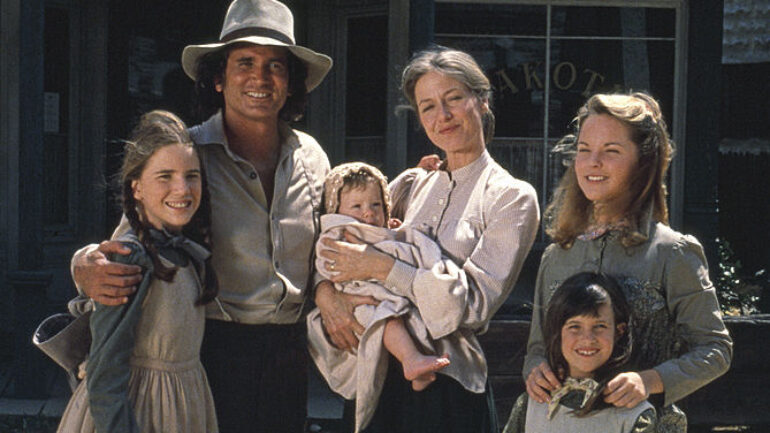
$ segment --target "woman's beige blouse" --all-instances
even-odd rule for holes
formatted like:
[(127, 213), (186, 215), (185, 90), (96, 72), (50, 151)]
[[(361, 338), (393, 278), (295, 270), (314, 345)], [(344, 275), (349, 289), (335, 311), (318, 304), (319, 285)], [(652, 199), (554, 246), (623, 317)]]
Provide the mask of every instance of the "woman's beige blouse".
[[(538, 230), (539, 210), (535, 189), (529, 184), (514, 178), (494, 161), (486, 150), (475, 162), (452, 172), (441, 170), (417, 174), (411, 189), (404, 224), (420, 231), (436, 241), (442, 250), (444, 258), (428, 269), (422, 269), (397, 260), (384, 285), (395, 294), (408, 298), (416, 307), (436, 345), (437, 353), (451, 353), (453, 362), (441, 373), (473, 377), (469, 391), (479, 393), (485, 390), (487, 366), (483, 355), (462, 357), (479, 347), (476, 334), (486, 331), (489, 321), (511, 292)], [(391, 186), (399, 182), (398, 177)]]

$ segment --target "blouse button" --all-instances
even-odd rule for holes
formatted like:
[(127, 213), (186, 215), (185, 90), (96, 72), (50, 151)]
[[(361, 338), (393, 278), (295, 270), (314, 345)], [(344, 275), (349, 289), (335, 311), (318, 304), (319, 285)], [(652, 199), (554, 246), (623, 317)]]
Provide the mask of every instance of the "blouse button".
[(433, 222), (436, 222), (438, 218), (436, 217), (438, 216), (433, 215), (435, 216), (431, 216), (433, 217), (431, 218)]
[(438, 200), (438, 203), (441, 205), (443, 205), (445, 200), (442, 198)]
[(252, 180), (256, 179), (257, 177), (257, 173), (252, 171), (249, 176)]

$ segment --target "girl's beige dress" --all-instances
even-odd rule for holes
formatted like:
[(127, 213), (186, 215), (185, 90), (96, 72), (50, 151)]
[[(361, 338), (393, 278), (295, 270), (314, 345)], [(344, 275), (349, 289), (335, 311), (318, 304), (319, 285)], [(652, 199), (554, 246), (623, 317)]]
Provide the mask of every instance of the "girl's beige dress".
[[(143, 433), (209, 433), (218, 431), (214, 405), (205, 372), (199, 357), (205, 322), (205, 307), (194, 305), (201, 289), (198, 273), (190, 260), (187, 266), (179, 268), (172, 283), (153, 278), (149, 285), (137, 326), (136, 339), (130, 362), (129, 401), (133, 403), (133, 411), (139, 431)], [(90, 413), (86, 378), (75, 391), (63, 415), (58, 432), (69, 433), (95, 433), (94, 421)], [(166, 266), (173, 265), (161, 257)], [(97, 309), (104, 306), (95, 303)]]

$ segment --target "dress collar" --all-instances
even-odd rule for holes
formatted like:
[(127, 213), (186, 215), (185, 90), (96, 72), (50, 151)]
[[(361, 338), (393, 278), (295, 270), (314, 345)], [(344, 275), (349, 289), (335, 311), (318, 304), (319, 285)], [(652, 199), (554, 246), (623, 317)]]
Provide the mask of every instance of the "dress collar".
[(599, 388), (600, 384), (591, 378), (579, 379), (568, 377), (560, 388), (558, 388), (551, 393), (551, 398), (548, 404), (548, 418), (551, 419), (557, 410), (560, 404), (567, 405), (567, 400), (572, 400), (573, 397), (578, 396), (582, 393), (582, 400), (577, 407), (572, 409), (581, 409), (595, 394)]
[[(642, 241), (649, 239), (649, 234), (654, 223), (652, 205), (645, 208), (640, 214), (638, 221), (628, 218), (624, 218), (614, 223), (608, 224), (591, 224), (583, 234), (577, 236), (578, 240), (591, 241), (600, 238), (606, 235), (611, 236), (621, 236), (625, 233), (630, 233), (634, 234), (636, 238)], [(638, 242), (632, 244), (634, 245), (638, 243)]]
[(581, 240), (588, 241), (597, 239), (608, 233), (615, 232), (621, 232), (627, 231), (631, 228), (631, 224), (628, 218), (620, 219), (622, 220), (607, 224), (591, 224), (585, 232), (577, 237)]
[(439, 170), (448, 175), (450, 179), (454, 180), (461, 183), (470, 180), (476, 179), (493, 160), (489, 154), (488, 150), (485, 149), (479, 157), (471, 163), (453, 171), (448, 171), (446, 168), (446, 161), (443, 162)]

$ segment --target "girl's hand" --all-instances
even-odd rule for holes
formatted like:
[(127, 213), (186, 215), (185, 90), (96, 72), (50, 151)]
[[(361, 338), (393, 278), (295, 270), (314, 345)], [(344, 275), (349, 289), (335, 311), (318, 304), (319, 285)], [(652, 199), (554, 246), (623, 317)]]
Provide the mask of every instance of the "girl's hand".
[(531, 398), (539, 403), (544, 403), (550, 400), (550, 392), (561, 386), (561, 384), (546, 362), (541, 362), (540, 364), (531, 370), (526, 380), (526, 389), (528, 394)]
[(345, 241), (337, 241), (330, 239), (321, 239), (325, 247), (319, 254), (327, 261), (325, 265), (329, 272), (335, 273), (331, 280), (337, 282), (375, 279), (379, 281), (385, 281), (395, 262), (394, 258), (377, 250), (350, 233), (345, 231)]
[(651, 393), (658, 393), (663, 392), (663, 385), (659, 374), (654, 370), (646, 370), (639, 373), (635, 372), (628, 372), (619, 374), (609, 381), (606, 386), (604, 392), (605, 396), (604, 401), (617, 407), (621, 407), (632, 408), (647, 399)]
[(316, 288), (315, 302), (320, 311), (323, 327), (335, 347), (353, 353), (358, 345), (358, 335), (362, 334), (365, 329), (354, 317), (353, 312), (356, 307), (363, 304), (374, 305), (379, 304), (374, 298), (369, 297), (346, 294), (335, 289), (329, 281), (321, 281)]

